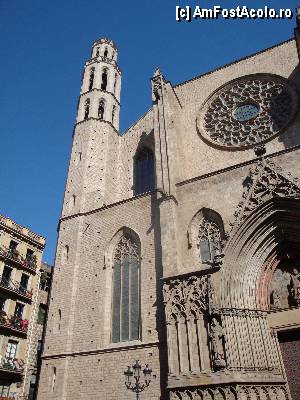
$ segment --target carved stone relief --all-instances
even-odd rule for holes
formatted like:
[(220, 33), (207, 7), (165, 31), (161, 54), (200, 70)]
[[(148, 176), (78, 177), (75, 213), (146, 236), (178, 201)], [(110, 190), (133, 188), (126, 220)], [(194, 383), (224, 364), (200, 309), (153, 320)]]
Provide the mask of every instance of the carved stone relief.
[(223, 329), (221, 325), (220, 320), (217, 316), (213, 316), (211, 320), (210, 327), (210, 331), (209, 336), (211, 344), (211, 349), (213, 366), (215, 370), (218, 370), (226, 368), (225, 353), (225, 346), (224, 348), (225, 337)]
[(286, 308), (296, 306), (300, 306), (300, 257), (285, 257), (279, 264), (273, 275), (270, 292), (270, 305), (271, 309)]
[(119, 260), (121, 261), (127, 256), (131, 258), (134, 258), (139, 259), (139, 251), (137, 243), (131, 239), (131, 237), (127, 235), (123, 235), (120, 239), (117, 246), (116, 247), (114, 255), (115, 260)]
[(182, 280), (176, 279), (169, 281), (164, 284), (164, 296), (165, 310), (167, 323), (174, 321), (178, 321), (181, 319), (186, 319), (194, 317), (199, 317), (207, 308), (207, 294), (208, 280), (207, 276), (200, 276), (192, 275)]
[(296, 91), (291, 83), (283, 78), (274, 75), (260, 74), (242, 77), (222, 87), (209, 98), (202, 108), (197, 122), (200, 135), (206, 140), (218, 146), (231, 149), (245, 147), (254, 146), (259, 143), (267, 141), (287, 127), (295, 115), (298, 107), (298, 97)]
[(267, 160), (263, 160), (250, 169), (249, 174), (244, 181), (244, 190), (241, 201), (238, 205), (234, 215), (234, 220), (231, 224), (232, 228), (237, 226), (241, 223), (259, 206), (272, 198), (281, 197), (300, 199), (300, 193), (299, 180), (292, 177), (289, 173), (285, 173), (277, 166), (272, 162)]

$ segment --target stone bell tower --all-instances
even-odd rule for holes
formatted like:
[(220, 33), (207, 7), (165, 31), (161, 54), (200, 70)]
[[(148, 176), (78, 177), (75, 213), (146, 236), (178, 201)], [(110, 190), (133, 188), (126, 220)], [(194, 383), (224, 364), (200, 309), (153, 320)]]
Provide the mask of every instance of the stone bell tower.
[(118, 131), (119, 127), (120, 95), (121, 73), (117, 64), (117, 50), (113, 42), (107, 39), (100, 39), (94, 43), (92, 48), (91, 59), (87, 61), (85, 65), (77, 118), (77, 123), (90, 118), (94, 118), (110, 122)]
[(74, 130), (72, 151), (65, 194), (63, 210), (63, 216), (68, 216), (98, 208), (110, 202), (116, 180), (115, 171), (108, 167), (116, 162), (119, 136), (120, 91), (121, 87), (121, 72), (117, 64), (117, 48), (111, 40), (101, 39), (93, 43), (91, 57), (85, 64), (84, 68), (76, 122)]

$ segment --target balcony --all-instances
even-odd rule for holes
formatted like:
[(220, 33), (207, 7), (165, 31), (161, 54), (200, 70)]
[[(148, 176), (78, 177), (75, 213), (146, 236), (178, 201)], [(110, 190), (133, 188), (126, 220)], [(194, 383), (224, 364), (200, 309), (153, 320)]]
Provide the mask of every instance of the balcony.
[[(4, 376), (13, 378), (14, 379), (20, 380), (22, 375), (24, 371), (24, 361), (20, 359), (2, 356), (1, 358), (0, 365), (0, 376), (4, 377)], [(0, 399), (1, 400), (1, 396)]]
[(3, 329), (11, 333), (16, 335), (25, 337), (27, 336), (28, 324), (28, 320), (13, 316), (7, 316), (5, 312), (6, 311), (1, 310), (0, 313), (0, 329)]
[(34, 255), (30, 258), (26, 259), (20, 256), (18, 251), (17, 250), (7, 249), (2, 247), (2, 249), (0, 246), (0, 257), (6, 261), (10, 261), (16, 265), (21, 267), (31, 272), (32, 273), (36, 273), (36, 258)]
[(20, 283), (12, 281), (7, 279), (2, 276), (1, 280), (0, 281), (0, 290), (13, 297), (18, 297), (22, 299), (24, 301), (31, 302), (32, 300), (32, 294), (33, 296), (32, 290), (28, 290), (21, 286)]

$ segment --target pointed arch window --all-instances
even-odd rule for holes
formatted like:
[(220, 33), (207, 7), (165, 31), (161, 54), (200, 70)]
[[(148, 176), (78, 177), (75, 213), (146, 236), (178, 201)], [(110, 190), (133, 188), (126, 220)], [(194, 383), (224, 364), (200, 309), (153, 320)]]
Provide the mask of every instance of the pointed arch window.
[(155, 189), (155, 182), (154, 163), (154, 159), (153, 152), (147, 148), (143, 148), (137, 155), (135, 161), (134, 178), (135, 176), (135, 195), (137, 195), (151, 191)]
[(102, 77), (101, 90), (107, 91), (105, 90), (107, 90), (108, 76), (108, 72), (106, 68), (104, 70), (103, 68)]
[(119, 241), (115, 249), (114, 256), (113, 289), (112, 320), (112, 342), (119, 342), (139, 339), (139, 325), (140, 281), (140, 246), (131, 236), (124, 234)]
[(100, 56), (99, 55), (99, 47), (97, 47), (96, 50), (96, 57)]
[(93, 66), (90, 70), (89, 83), (89, 91), (92, 90), (94, 81), (94, 77), (95, 69)]
[(90, 106), (90, 99), (86, 99), (84, 107), (84, 118), (85, 120), (89, 118)]
[(103, 120), (104, 119), (105, 103), (103, 99), (102, 98), (99, 102), (98, 111), (98, 116), (100, 120)]
[(204, 217), (200, 223), (198, 237), (198, 247), (200, 251), (200, 257), (203, 262), (212, 262), (215, 256), (221, 253), (221, 235), (219, 227), (216, 222), (211, 219)]

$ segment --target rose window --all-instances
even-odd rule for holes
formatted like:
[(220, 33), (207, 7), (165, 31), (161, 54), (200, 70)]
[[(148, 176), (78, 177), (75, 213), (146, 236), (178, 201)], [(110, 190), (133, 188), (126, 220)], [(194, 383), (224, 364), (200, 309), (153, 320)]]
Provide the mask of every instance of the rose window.
[(286, 128), (294, 117), (296, 113), (298, 105), (298, 96), (292, 84), (288, 81), (278, 76), (262, 74), (252, 75), (238, 79), (224, 86), (212, 95), (205, 103), (200, 112), (197, 122), (198, 129), (200, 134), (203, 139), (219, 146), (230, 148), (249, 147), (269, 140)]

